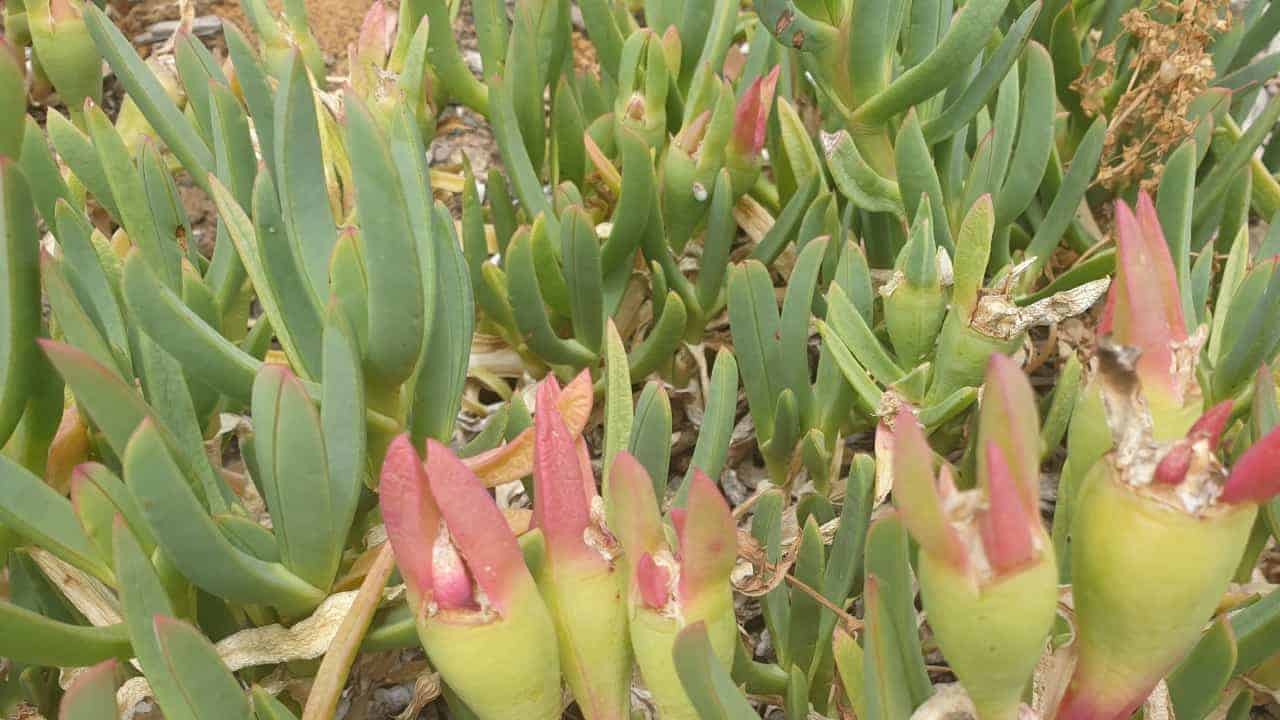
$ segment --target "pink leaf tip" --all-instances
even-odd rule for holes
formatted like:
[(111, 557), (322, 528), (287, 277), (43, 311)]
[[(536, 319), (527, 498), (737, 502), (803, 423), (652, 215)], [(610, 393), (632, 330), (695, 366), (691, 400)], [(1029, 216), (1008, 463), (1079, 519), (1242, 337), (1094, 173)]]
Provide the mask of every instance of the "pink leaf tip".
[(397, 14), (389, 9), (383, 0), (375, 0), (363, 19), (357, 42), (357, 47), (362, 59), (380, 67), (384, 64), (394, 43), (398, 24)]
[(1280, 493), (1280, 428), (1276, 428), (1254, 443), (1239, 459), (1232, 468), (1221, 497), (1221, 501), (1232, 504), (1257, 503), (1265, 502)]
[[(505, 518), (481, 481), (449, 448), (434, 440), (427, 441), (426, 475), (452, 544), (457, 550), (471, 576), (493, 606), (500, 611), (507, 611), (514, 586), (532, 583), (519, 546)], [(456, 599), (463, 594), (456, 589), (462, 574), (448, 564), (453, 560), (446, 553), (441, 559), (443, 566), (433, 565), (433, 572), (445, 573), (451, 585), (449, 596)], [(433, 550), (439, 547), (433, 542)]]
[(402, 575), (411, 591), (422, 597), (431, 591), (432, 549), (440, 521), (440, 513), (429, 491), (422, 463), (407, 434), (402, 434), (392, 439), (382, 464), (379, 487), (379, 502), (386, 531)]
[(1174, 264), (1151, 198), (1144, 192), (1139, 195), (1137, 216), (1123, 201), (1116, 201), (1116, 228), (1117, 270), (1099, 328), (1100, 332), (1113, 334), (1118, 342), (1137, 347), (1143, 352), (1137, 364), (1144, 383), (1156, 382), (1168, 389), (1173, 389), (1171, 344), (1184, 341), (1188, 338)]
[(1231, 417), (1234, 405), (1230, 398), (1217, 404), (1208, 410), (1193, 424), (1188, 433), (1188, 438), (1192, 440), (1204, 439), (1208, 441), (1211, 450), (1217, 450), (1221, 441), (1221, 437)]
[(583, 477), (583, 467), (576, 441), (557, 406), (561, 391), (554, 378), (549, 377), (539, 386), (534, 421), (534, 451), (533, 474), (535, 490), (534, 514), (537, 527), (541, 528), (552, 551), (572, 552), (571, 548), (584, 549), (583, 535), (590, 522), (590, 498), (584, 490), (591, 476)]
[(662, 609), (668, 604), (670, 592), (670, 573), (668, 569), (660, 565), (654, 560), (652, 555), (646, 552), (641, 555), (636, 565), (636, 581), (641, 599), (646, 607), (656, 610)]
[(988, 468), (988, 507), (979, 520), (980, 533), (987, 558), (998, 575), (1018, 570), (1035, 559), (1032, 530), (1033, 517), (1029, 517), (1016, 481), (1000, 448), (993, 442), (989, 442), (985, 448)]
[(1222, 434), (1231, 416), (1233, 405), (1232, 400), (1225, 400), (1206, 411), (1190, 428), (1185, 439), (1178, 441), (1158, 464), (1153, 476), (1153, 483), (1167, 485), (1178, 485), (1183, 481), (1191, 467), (1195, 452), (1195, 444), (1204, 440), (1210, 451), (1216, 451), (1220, 443)]
[(780, 66), (775, 66), (768, 75), (757, 78), (744, 94), (736, 110), (733, 137), (735, 148), (740, 153), (754, 156), (760, 153), (764, 145), (768, 118), (771, 111), (780, 69)]
[(737, 555), (737, 530), (730, 508), (714, 482), (700, 469), (695, 471), (691, 480), (687, 510), (672, 510), (672, 520), (679, 538), (681, 570), (679, 588), (682, 599), (687, 600), (707, 589), (727, 582)]
[(438, 606), (444, 609), (453, 609), (475, 607), (472, 579), (456, 547), (452, 542), (447, 532), (440, 532), (437, 536), (432, 549), (432, 557), (433, 597)]

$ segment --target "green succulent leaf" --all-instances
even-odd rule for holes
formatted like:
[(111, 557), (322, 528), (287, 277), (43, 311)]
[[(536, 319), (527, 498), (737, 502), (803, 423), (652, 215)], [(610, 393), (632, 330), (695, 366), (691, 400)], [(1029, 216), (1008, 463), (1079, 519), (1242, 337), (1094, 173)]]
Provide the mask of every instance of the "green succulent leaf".
[(198, 186), (207, 189), (206, 179), (214, 167), (214, 160), (208, 147), (189, 120), (179, 110), (151, 71), (137, 54), (129, 40), (122, 34), (102, 10), (92, 5), (86, 5), (84, 9), (86, 25), (99, 51), (109, 64), (129, 96), (133, 100), (159, 136), (178, 158)]
[(113, 720), (116, 716), (117, 663), (113, 660), (105, 660), (80, 673), (68, 688), (59, 706), (59, 720)]
[(234, 677), (227, 669), (212, 644), (195, 628), (186, 622), (162, 615), (156, 615), (152, 623), (160, 651), (173, 674), (173, 678), (200, 718), (253, 718), (249, 700)]
[(690, 701), (702, 720), (747, 720), (757, 717), (755, 711), (735, 685), (728, 671), (715, 656), (704, 623), (700, 621), (687, 627), (678, 634), (673, 647), (673, 659), (677, 673)]
[(262, 562), (232, 546), (200, 506), (173, 455), (154, 423), (148, 420), (141, 423), (123, 455), (125, 481), (137, 496), (147, 519), (162, 546), (181, 572), (203, 589), (231, 601), (278, 606), (288, 616), (314, 607), (323, 597), (322, 592), (280, 565)]
[(1235, 670), (1237, 651), (1231, 623), (1224, 617), (1220, 617), (1209, 629), (1196, 646), (1171, 674), (1168, 679), (1170, 698), (1179, 717), (1204, 718), (1218, 704), (1219, 698)]

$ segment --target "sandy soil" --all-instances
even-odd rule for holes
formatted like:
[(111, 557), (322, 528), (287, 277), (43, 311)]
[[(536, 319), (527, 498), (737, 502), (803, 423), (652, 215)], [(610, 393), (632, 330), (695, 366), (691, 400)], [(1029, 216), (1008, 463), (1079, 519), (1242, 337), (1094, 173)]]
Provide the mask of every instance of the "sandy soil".
[[(308, 0), (309, 18), (312, 29), (331, 64), (344, 60), (348, 44), (356, 38), (362, 19), (373, 0)], [(153, 23), (177, 18), (178, 6), (176, 0), (143, 0), (132, 5), (120, 25), (132, 34), (137, 34)], [(247, 32), (251, 30), (237, 0), (196, 0), (196, 15), (215, 15)], [(280, 0), (267, 0), (274, 9), (280, 8)]]

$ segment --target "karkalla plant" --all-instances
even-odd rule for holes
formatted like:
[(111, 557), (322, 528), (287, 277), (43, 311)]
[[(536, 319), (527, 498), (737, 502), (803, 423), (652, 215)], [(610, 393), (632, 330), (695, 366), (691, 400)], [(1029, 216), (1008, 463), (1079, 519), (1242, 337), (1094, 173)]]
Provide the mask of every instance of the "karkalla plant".
[[(638, 697), (664, 717), (753, 718), (763, 698), (793, 720), (852, 713), (861, 720), (930, 717), (957, 698), (995, 719), (1057, 704), (1027, 679), (1043, 651), (1078, 659), (1058, 717), (1125, 717), (1163, 680), (1179, 720), (1248, 714), (1252, 684), (1274, 682), (1278, 603), (1249, 582), (1277, 527), (1274, 359), (1280, 344), (1280, 234), (1276, 102), (1259, 91), (1280, 65), (1261, 52), (1280, 17), (1265, 1), (1229, 14), (1224, 4), (946, 2), (739, 0), (476, 0), (470, 3), (479, 67), (456, 35), (458, 0), (374, 1), (335, 81), (301, 0), (242, 2), (256, 40), (225, 23), (225, 59), (186, 23), (144, 63), (101, 2), (8, 0), (0, 46), (0, 651), (0, 708), (22, 700), (71, 720), (113, 717), (147, 695), (167, 718), (330, 718), (359, 652), (423, 646), (453, 716), (541, 718), (629, 716)], [(482, 175), (430, 165), (438, 113), (461, 104), (490, 125), (501, 160)], [(1082, 370), (1073, 319), (1100, 297), (1115, 271), (1094, 364)], [(1039, 515), (1041, 461), (1053, 478), (1068, 416), (1072, 427), (1055, 502), (1052, 553)], [(247, 684), (281, 676), (310, 679), (306, 708)], [(203, 193), (217, 210), (212, 227), (190, 213), (188, 200)], [(1054, 635), (1055, 578), (1073, 583)], [(937, 686), (936, 650), (965, 690)], [(1039, 408), (1022, 365), (1038, 389), (1057, 384)]]
[[(1069, 524), (1069, 535), (1054, 531), (1060, 557), (1068, 552), (1078, 623), (1078, 665), (1058, 717), (1126, 717), (1143, 702), (1153, 686), (1188, 652), (1239, 565), (1255, 522), (1257, 507), (1277, 492), (1267, 466), (1277, 438), (1263, 437), (1228, 469), (1219, 448), (1240, 386), (1229, 378), (1234, 365), (1251, 360), (1261, 364), (1274, 352), (1272, 334), (1261, 330), (1253, 343), (1225, 347), (1220, 340), (1203, 353), (1207, 324), (1189, 334), (1182, 295), (1155, 203), (1141, 193), (1136, 216), (1124, 203), (1117, 203), (1118, 273), (1099, 328), (1105, 334), (1096, 356), (1093, 376), (1075, 410), (1062, 491), (1066, 496), (1054, 519)], [(1263, 261), (1247, 272), (1247, 246), (1239, 237), (1233, 244), (1233, 262), (1214, 310), (1213, 331), (1238, 335), (1270, 297), (1262, 289), (1273, 281), (1273, 261)], [(1173, 552), (1176, 562), (1152, 562), (1156, 548)], [(1138, 623), (1152, 631), (1135, 634)]]
[[(1218, 447), (1232, 410), (1229, 400), (1207, 411), (1183, 437), (1172, 442), (1155, 440), (1151, 415), (1133, 353), (1123, 346), (1102, 350), (1099, 376), (1108, 425), (1115, 436), (1115, 447), (1093, 466), (1079, 491), (1073, 520), (1072, 575), (1078, 632), (1076, 644), (1079, 661), (1057, 716), (1061, 718), (1127, 718), (1145, 699), (1152, 688), (1191, 648), (1235, 573), (1250, 534), (1259, 505), (1280, 493), (1272, 467), (1280, 447), (1280, 433), (1263, 437), (1226, 469)], [(1169, 562), (1152, 560), (1155, 551), (1172, 552)]]
[(680, 630), (695, 623), (704, 623), (715, 656), (724, 664), (732, 660), (737, 640), (732, 589), (728, 579), (737, 554), (736, 528), (724, 497), (704, 473), (694, 472), (685, 507), (672, 509), (669, 516), (670, 528), (663, 521), (648, 472), (625, 450), (616, 456), (609, 482), (618, 510), (613, 524), (625, 553), (626, 597), (631, 640), (639, 670), (663, 718), (699, 718), (684, 689), (670, 658)]
[(993, 353), (988, 366), (976, 441), (980, 451), (975, 490), (958, 491), (950, 467), (944, 464), (938, 477), (933, 470), (933, 456), (913, 412), (903, 408), (894, 420), (892, 450), (894, 504), (921, 549), (918, 572), (923, 605), (939, 647), (973, 703), (979, 718), (1019, 718), (1026, 689), (1043, 651), (1057, 606), (1057, 572), (1050, 538), (1039, 518), (1039, 423), (1032, 390), (1021, 370), (1005, 356)]
[(1109, 282), (1104, 278), (1062, 291), (1022, 307), (1015, 301), (1016, 277), (1022, 267), (1005, 267), (990, 283), (986, 278), (996, 217), (990, 196), (983, 195), (969, 208), (958, 234), (954, 262), (936, 243), (929, 216), (922, 214), (913, 225), (890, 278), (880, 288), (883, 335), (877, 334), (872, 296), (850, 297), (840, 285), (833, 285), (827, 295), (827, 318), (818, 328), (846, 379), (870, 407), (875, 416), (892, 415), (902, 401), (920, 407), (920, 419), (931, 432), (972, 404), (991, 354), (1011, 355), (1021, 349), (1030, 327), (1057, 322), (1087, 310), (1104, 292)]
[[(1166, 188), (1158, 203), (1140, 192), (1136, 213), (1121, 201), (1116, 206), (1117, 272), (1098, 329), (1119, 346), (1137, 348), (1133, 371), (1140, 380), (1153, 438), (1164, 443), (1183, 438), (1202, 414), (1224, 401), (1246, 402), (1250, 380), (1258, 367), (1271, 362), (1280, 348), (1280, 333), (1266, 321), (1280, 300), (1273, 241), (1263, 243), (1257, 252), (1251, 252), (1247, 229), (1237, 222), (1224, 221), (1221, 232), (1234, 232), (1220, 285), (1210, 310), (1207, 285), (1197, 280), (1208, 268), (1203, 260), (1197, 261), (1197, 273), (1182, 281), (1178, 269), (1191, 250), (1183, 241), (1166, 242), (1166, 236), (1187, 238), (1191, 231), (1192, 211), (1185, 198), (1173, 198), (1176, 175), (1193, 173), (1194, 145), (1180, 147), (1166, 175)], [(1064, 579), (1070, 574), (1069, 544), (1075, 496), (1085, 477), (1116, 442), (1116, 430), (1106, 422), (1106, 407), (1099, 381), (1087, 380), (1073, 411), (1055, 519), (1055, 542)]]
[(586, 719), (627, 719), (630, 714), (631, 647), (628, 636), (619, 630), (627, 625), (625, 594), (626, 576), (620, 562), (621, 548), (609, 529), (605, 500), (598, 493), (585, 440), (574, 436), (555, 404), (561, 391), (553, 376), (540, 383), (534, 419), (534, 522), (545, 542), (545, 556), (538, 574), (539, 585), (551, 611), (560, 644), (561, 663), (568, 684)]
[(426, 448), (426, 468), (407, 436), (400, 436), (392, 443), (382, 469), (380, 499), (382, 514), (417, 620), (419, 636), (432, 661), (462, 701), (481, 718), (556, 718), (560, 712), (560, 677), (555, 626), (507, 522), (476, 476), (445, 446), (432, 440)]

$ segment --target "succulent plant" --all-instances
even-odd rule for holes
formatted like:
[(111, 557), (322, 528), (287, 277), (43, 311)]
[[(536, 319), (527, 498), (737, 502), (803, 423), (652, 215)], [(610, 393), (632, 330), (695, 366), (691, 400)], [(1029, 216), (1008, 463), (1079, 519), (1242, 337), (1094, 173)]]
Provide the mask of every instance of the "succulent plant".
[[(1260, 561), (1280, 531), (1280, 410), (1274, 389), (1280, 313), (1280, 101), (1262, 90), (1280, 68), (1268, 46), (1280, 25), (1275, 3), (1196, 3), (835, 0), (473, 0), (465, 33), (458, 0), (375, 0), (347, 48), (321, 48), (305, 0), (241, 0), (254, 38), (225, 23), (225, 59), (186, 22), (144, 62), (100, 1), (9, 0), (0, 11), (0, 570), (0, 705), (78, 720), (116, 717), (149, 696), (167, 718), (332, 718), (362, 652), (423, 650), (452, 718), (583, 717), (749, 718), (774, 705), (788, 718), (1115, 718), (1244, 719), (1277, 675), (1280, 602)], [(500, 165), (434, 166), (437, 122), (456, 111), (488, 126)], [(267, 679), (311, 687), (300, 703)], [(193, 196), (216, 208), (209, 223), (190, 211)], [(347, 78), (330, 76), (333, 54), (346, 54)], [(938, 657), (959, 684), (939, 683)]]
[(932, 455), (912, 413), (904, 408), (895, 420), (893, 434), (894, 503), (922, 550), (918, 569), (923, 603), (941, 650), (972, 699), (979, 718), (1017, 718), (1023, 695), (1044, 647), (1057, 606), (1057, 573), (1050, 539), (1039, 518), (1039, 430), (1033, 394), (1020, 369), (1002, 355), (993, 354), (988, 368), (977, 442), (982, 449), (977, 470), (978, 489), (961, 494), (947, 465), (936, 481), (932, 468)]
[[(559, 669), (552, 617), (540, 595), (507, 522), (475, 475), (446, 447), (432, 440), (428, 445), (425, 471), (421, 460), (405, 435), (394, 440), (383, 465), (380, 500), (387, 532), (409, 592), (423, 645), (454, 691), (480, 718), (524, 717), (555, 718), (560, 712)], [(508, 680), (500, 687), (493, 682), (494, 676)]]

